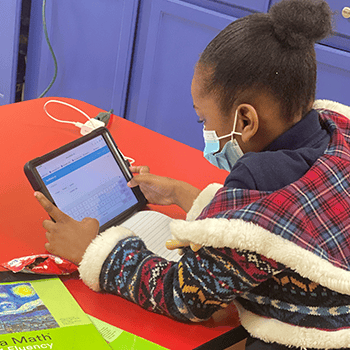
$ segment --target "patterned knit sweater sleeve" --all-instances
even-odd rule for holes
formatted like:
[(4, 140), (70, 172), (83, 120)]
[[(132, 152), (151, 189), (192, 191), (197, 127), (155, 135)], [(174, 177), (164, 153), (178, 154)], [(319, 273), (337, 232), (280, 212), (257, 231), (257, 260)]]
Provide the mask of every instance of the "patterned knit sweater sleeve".
[(190, 248), (185, 249), (184, 254), (179, 262), (172, 262), (155, 255), (147, 249), (144, 243), (140, 238), (134, 236), (125, 239), (117, 243), (104, 263), (99, 278), (99, 285), (102, 290), (125, 297), (148, 310), (167, 315), (183, 321), (200, 321), (208, 319), (218, 309), (226, 307), (237, 295), (250, 290), (269, 278), (278, 271), (283, 270), (283, 266), (262, 256), (246, 252), (238, 252), (232, 249), (217, 249), (204, 247), (195, 253)]
[[(221, 308), (225, 308), (235, 297), (250, 290), (285, 268), (283, 265), (258, 254), (226, 248), (202, 247), (198, 252), (194, 252), (189, 248), (184, 248), (184, 253), (179, 262), (168, 261), (156, 255), (149, 251), (142, 240), (127, 229), (120, 227), (113, 227), (101, 234), (88, 248), (79, 269), (82, 278), (86, 284), (96, 291), (100, 290), (119, 295), (138, 304), (148, 310), (167, 315), (182, 321), (200, 321), (208, 319), (216, 311)], [(207, 201), (201, 202), (203, 195), (195, 202), (194, 209), (190, 212), (189, 217), (197, 215), (196, 211)]]

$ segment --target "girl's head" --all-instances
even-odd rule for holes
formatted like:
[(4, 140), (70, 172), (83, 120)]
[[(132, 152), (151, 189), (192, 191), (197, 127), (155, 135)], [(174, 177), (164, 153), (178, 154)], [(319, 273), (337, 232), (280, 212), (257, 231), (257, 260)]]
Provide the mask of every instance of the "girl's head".
[[(199, 98), (207, 97), (199, 101), (211, 101), (221, 116), (217, 122), (224, 127), (225, 121), (230, 121), (238, 106), (242, 105), (255, 108), (260, 124), (250, 128), (256, 133), (271, 121), (271, 114), (289, 128), (293, 124), (309, 111), (315, 98), (316, 80), (316, 62), (314, 46), (315, 42), (331, 34), (331, 22), (332, 14), (327, 2), (320, 0), (284, 0), (273, 5), (268, 13), (256, 13), (237, 20), (229, 25), (212, 40), (202, 53), (195, 69), (192, 90), (195, 105)], [(264, 117), (265, 113), (267, 119), (265, 124)], [(241, 128), (249, 122), (245, 121)]]

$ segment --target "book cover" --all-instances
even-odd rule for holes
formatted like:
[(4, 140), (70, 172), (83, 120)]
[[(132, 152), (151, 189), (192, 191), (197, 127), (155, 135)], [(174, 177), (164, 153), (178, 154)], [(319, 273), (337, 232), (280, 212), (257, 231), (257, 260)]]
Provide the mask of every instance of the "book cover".
[(96, 350), (111, 349), (108, 345), (59, 278), (48, 278), (33, 280), (29, 276), (20, 281), (9, 281), (0, 274), (0, 350), (32, 350), (36, 349), (77, 350)]
[(89, 316), (91, 320), (100, 333), (107, 342), (112, 349), (117, 350), (163, 350), (161, 349), (167, 350), (163, 347), (145, 339), (128, 332), (127, 332), (100, 320), (92, 316)]

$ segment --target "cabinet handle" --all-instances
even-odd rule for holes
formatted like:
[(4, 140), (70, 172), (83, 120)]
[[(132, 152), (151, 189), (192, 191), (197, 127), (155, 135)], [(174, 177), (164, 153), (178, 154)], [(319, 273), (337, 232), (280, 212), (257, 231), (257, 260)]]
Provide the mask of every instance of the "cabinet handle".
[(344, 7), (342, 11), (342, 16), (347, 19), (350, 18), (350, 7)]

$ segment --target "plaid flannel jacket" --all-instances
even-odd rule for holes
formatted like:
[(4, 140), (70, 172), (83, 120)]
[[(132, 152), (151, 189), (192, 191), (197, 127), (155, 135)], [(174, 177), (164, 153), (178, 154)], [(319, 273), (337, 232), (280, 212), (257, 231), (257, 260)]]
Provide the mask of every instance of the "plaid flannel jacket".
[(332, 134), (330, 143), (323, 156), (319, 158), (307, 173), (297, 181), (273, 193), (245, 190), (224, 188), (219, 191), (211, 203), (197, 219), (212, 218), (241, 219), (256, 224), (277, 235), (313, 253), (330, 262), (334, 265), (348, 271), (350, 270), (350, 123), (347, 118), (341, 117), (333, 112), (325, 110), (321, 112), (322, 122)]
[(169, 315), (183, 321), (200, 321), (208, 318), (217, 310), (235, 300), (240, 313), (242, 324), (252, 335), (268, 341), (282, 344), (315, 348), (328, 346), (333, 348), (350, 345), (350, 185), (350, 120), (330, 110), (320, 110), (320, 121), (332, 134), (328, 148), (304, 176), (292, 184), (272, 193), (246, 190), (221, 188), (195, 221), (175, 221), (172, 225), (172, 232), (177, 238), (205, 245), (197, 253), (188, 248), (178, 263), (168, 261), (152, 254), (138, 237), (123, 237), (112, 250), (103, 264), (99, 279), (100, 289), (123, 296), (149, 310)]

